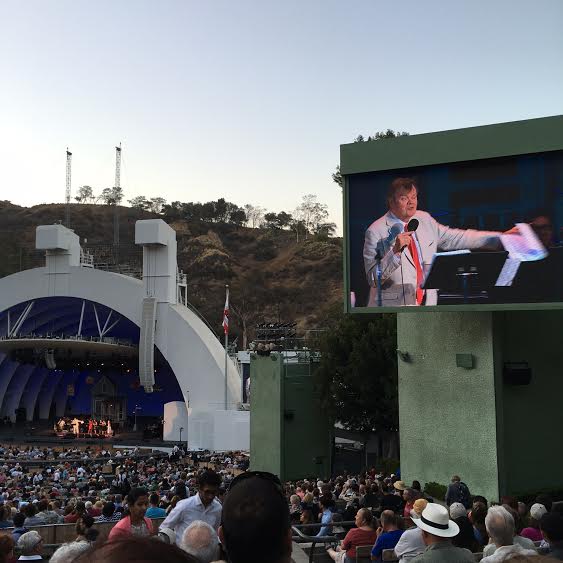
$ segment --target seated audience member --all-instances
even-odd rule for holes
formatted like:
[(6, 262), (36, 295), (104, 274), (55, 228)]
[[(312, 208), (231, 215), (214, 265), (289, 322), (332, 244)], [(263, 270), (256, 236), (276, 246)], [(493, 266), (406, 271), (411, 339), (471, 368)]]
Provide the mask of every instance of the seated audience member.
[(394, 512), (390, 510), (384, 510), (381, 515), (381, 526), (376, 531), (377, 538), (371, 552), (372, 560), (382, 560), (382, 551), (385, 549), (394, 549), (403, 532), (398, 526), (398, 519)]
[(67, 543), (62, 545), (57, 549), (49, 560), (49, 563), (73, 563), (76, 558), (91, 548), (91, 545), (87, 542), (78, 542)]
[(318, 537), (327, 536), (331, 534), (332, 530), (333, 511), (335, 504), (331, 497), (326, 496), (322, 496), (319, 500), (319, 505), (321, 521), (321, 527), (320, 531), (315, 535)]
[(365, 496), (361, 500), (360, 505), (367, 508), (372, 508), (374, 509), (379, 507), (381, 503), (382, 496), (380, 492), (378, 484), (371, 484), (367, 490)]
[(480, 502), (476, 502), (468, 515), (473, 526), (475, 538), (480, 546), (484, 546), (488, 544), (489, 538), (486, 530), (485, 519), (487, 512), (486, 506)]
[(29, 529), (24, 526), (24, 524), (26, 517), (22, 512), (18, 512), (14, 515), (13, 520), (14, 524), (14, 528), (12, 532), (12, 538), (16, 544), (19, 539), (24, 533), (29, 532)]
[(17, 561), (43, 561), (42, 553), (43, 551), (43, 539), (37, 531), (33, 530), (21, 535), (17, 542), (17, 546), (21, 553), (21, 554)]
[(415, 501), (420, 498), (420, 494), (412, 488), (408, 488), (403, 491), (404, 508), (403, 509), (403, 517), (407, 518), (409, 517)]
[(149, 497), (149, 507), (145, 515), (148, 518), (166, 518), (166, 509), (159, 507), (159, 503), (160, 499), (159, 495), (156, 493), (152, 493)]
[(493, 554), (483, 558), (482, 562), (487, 563), (491, 563), (503, 561), (515, 554), (527, 556), (537, 555), (535, 551), (526, 549), (514, 543), (514, 537), (515, 533), (514, 520), (511, 514), (503, 506), (492, 506), (488, 511), (485, 519), (485, 523), (488, 535), (496, 547)]
[(103, 507), (101, 516), (96, 518), (96, 522), (115, 522), (121, 520), (121, 513), (115, 511), (115, 504), (112, 502), (107, 502)]
[(474, 563), (474, 559), (473, 555), (469, 550), (457, 547), (452, 544), (451, 538), (455, 537), (459, 532), (459, 528), (457, 524), (449, 519), (448, 509), (436, 503), (429, 503), (423, 511), (420, 519), (413, 519), (413, 523), (421, 529), (422, 537), (426, 547), (425, 552), (410, 560), (414, 563), (440, 563), (444, 562), (467, 563)]
[[(507, 505), (503, 507), (510, 513), (513, 518), (515, 526), (515, 534), (513, 538), (513, 543), (519, 545), (525, 549), (531, 550), (535, 548), (534, 542), (527, 538), (521, 536), (516, 533), (518, 528), (518, 523), (520, 519), (518, 513)], [(497, 547), (492, 540), (483, 549), (483, 553), (484, 557), (488, 556), (493, 554)]]
[[(472, 552), (480, 552), (481, 547), (476, 540), (473, 530), (473, 527), (469, 519), (466, 515), (451, 519), (458, 525), (460, 532), (451, 539), (454, 546), (467, 549)], [(451, 504), (450, 509), (450, 515), (451, 511)]]
[(152, 538), (146, 537), (123, 536), (111, 542), (107, 542), (97, 549), (90, 549), (71, 561), (74, 563), (138, 563), (142, 562), (189, 563), (199, 563), (195, 558), (175, 545), (170, 545)]
[(73, 510), (69, 514), (64, 517), (64, 523), (74, 523), (86, 513), (86, 508), (85, 503), (80, 501), (81, 502), (77, 502)]
[(152, 521), (145, 516), (148, 505), (148, 498), (146, 489), (142, 488), (132, 488), (127, 496), (128, 509), (126, 516), (119, 521), (111, 530), (108, 538), (108, 542), (114, 540), (121, 536), (149, 536), (153, 534), (153, 528)]
[(28, 528), (36, 526), (44, 525), (45, 523), (43, 519), (37, 517), (37, 512), (36, 508), (33, 504), (29, 503), (22, 507), (22, 511), (26, 516), (25, 520), (24, 525)]
[(540, 493), (542, 494), (537, 495), (535, 499), (535, 503), (543, 505), (546, 508), (547, 512), (551, 512), (553, 504), (553, 500), (551, 496), (550, 495), (545, 493)]
[(77, 535), (75, 541), (95, 542), (99, 534), (99, 530), (93, 527), (94, 522), (94, 518), (86, 513), (83, 517), (78, 520), (75, 527)]
[(376, 532), (372, 526), (373, 517), (371, 511), (366, 508), (362, 508), (356, 513), (355, 522), (356, 528), (351, 529), (346, 535), (336, 550), (331, 548), (327, 549), (327, 553), (332, 559), (338, 563), (342, 563), (345, 561), (355, 561), (356, 557), (356, 546), (373, 545), (377, 538)]
[(11, 535), (6, 534), (2, 534), (0, 537), (0, 563), (11, 563), (14, 559), (14, 549), (15, 543)]
[(5, 505), (1, 505), (0, 508), (0, 529), (8, 528), (13, 526), (12, 515), (10, 507)]
[(301, 514), (301, 498), (296, 494), (292, 494), (290, 497), (290, 514), (292, 523), (297, 524), (299, 523)]
[(224, 502), (219, 536), (222, 544), (226, 551), (230, 563), (291, 563), (292, 535), (288, 504), (279, 479), (274, 475), (262, 472), (248, 472), (240, 475), (233, 480)]
[[(382, 487), (381, 510), (390, 510), (396, 513), (401, 513), (403, 504), (401, 493), (403, 492), (399, 489), (397, 489), (397, 494), (395, 494), (394, 489), (385, 483), (383, 483)], [(404, 482), (398, 481), (399, 485), (397, 486), (404, 486)]]
[(456, 519), (457, 518), (467, 516), (467, 511), (464, 506), (460, 503), (458, 502), (453, 502), (449, 507), (449, 514), (451, 519), (455, 521)]
[(549, 555), (555, 559), (563, 561), (563, 514), (556, 512), (550, 512), (542, 515), (540, 522), (540, 526), (544, 539), (549, 545)]
[[(399, 557), (400, 563), (405, 563), (414, 557), (423, 553), (426, 547), (422, 537), (422, 530), (414, 524), (412, 527), (404, 531), (394, 549), (396, 555)], [(427, 499), (418, 499), (414, 502), (413, 509), (410, 515), (413, 520), (421, 517), (421, 514), (428, 504)]]
[(44, 522), (44, 524), (57, 524), (63, 522), (63, 518), (56, 512), (50, 509), (49, 505), (49, 501), (46, 499), (41, 499), (38, 504), (38, 509), (39, 511), (36, 516)]
[(187, 527), (184, 533), (180, 546), (183, 550), (192, 555), (202, 563), (210, 563), (217, 560), (219, 555), (218, 540), (217, 532), (207, 523), (203, 521), (196, 520)]
[(542, 517), (547, 511), (546, 506), (535, 502), (530, 509), (530, 517), (528, 522), (528, 526), (521, 530), (520, 535), (533, 541), (533, 542), (540, 541), (543, 539), (539, 523)]

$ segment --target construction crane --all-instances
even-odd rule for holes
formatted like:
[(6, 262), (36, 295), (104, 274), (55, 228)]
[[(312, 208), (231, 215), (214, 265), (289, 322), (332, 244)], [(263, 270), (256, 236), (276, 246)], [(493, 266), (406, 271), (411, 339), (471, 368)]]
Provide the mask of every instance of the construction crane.
[(66, 179), (65, 216), (65, 226), (70, 229), (70, 211), (71, 189), (71, 169), (72, 155), (67, 146), (66, 153)]
[(114, 188), (115, 195), (116, 197), (114, 213), (114, 244), (116, 255), (117, 256), (120, 239), (119, 232), (119, 221), (118, 198), (120, 190), (120, 181), (121, 159), (121, 142), (119, 146), (115, 146), (116, 152), (115, 181)]

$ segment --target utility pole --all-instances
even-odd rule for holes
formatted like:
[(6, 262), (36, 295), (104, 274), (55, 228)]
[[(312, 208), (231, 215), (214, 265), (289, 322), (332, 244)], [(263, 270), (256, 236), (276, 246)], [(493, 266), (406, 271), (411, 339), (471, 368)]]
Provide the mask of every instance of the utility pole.
[[(115, 203), (114, 214), (114, 244), (116, 256), (116, 262), (119, 263), (119, 258), (118, 256), (120, 239), (119, 228), (119, 215), (118, 202), (116, 199)], [(121, 142), (119, 146), (115, 146), (116, 152), (115, 179), (114, 188), (115, 195), (117, 196), (120, 186), (121, 153)]]
[(70, 211), (71, 189), (71, 169), (72, 155), (67, 146), (66, 153), (66, 181), (65, 214), (65, 226), (70, 229)]

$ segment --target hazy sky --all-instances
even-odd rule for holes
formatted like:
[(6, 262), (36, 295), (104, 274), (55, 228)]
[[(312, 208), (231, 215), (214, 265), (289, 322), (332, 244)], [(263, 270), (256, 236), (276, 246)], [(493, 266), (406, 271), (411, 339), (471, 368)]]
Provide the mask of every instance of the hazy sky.
[(304, 194), (313, 193), (330, 208), (331, 219), (341, 225), (341, 193), (330, 177), (339, 158), (339, 144), (388, 128), (416, 133), (559, 114), (563, 112), (563, 0), (339, 0), (238, 0), (160, 1), (0, 0), (0, 197), (21, 205), (65, 201), (65, 147), (73, 151), (72, 186), (91, 185), (98, 191), (114, 184), (115, 144), (123, 142), (122, 185), (126, 195), (164, 196), (167, 200), (206, 201), (223, 197), (240, 205), (251, 203), (275, 211), (294, 209)]

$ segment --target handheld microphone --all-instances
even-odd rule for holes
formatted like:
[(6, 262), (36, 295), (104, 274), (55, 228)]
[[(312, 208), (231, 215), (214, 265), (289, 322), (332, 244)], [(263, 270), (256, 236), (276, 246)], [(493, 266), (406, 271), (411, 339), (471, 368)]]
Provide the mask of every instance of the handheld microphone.
[[(408, 223), (405, 228), (405, 232), (415, 232), (419, 226), (419, 222), (416, 218), (412, 218)], [(408, 246), (404, 246), (401, 250), (401, 253), (403, 253), (407, 247)]]

